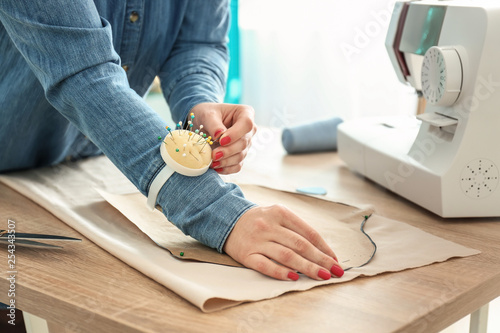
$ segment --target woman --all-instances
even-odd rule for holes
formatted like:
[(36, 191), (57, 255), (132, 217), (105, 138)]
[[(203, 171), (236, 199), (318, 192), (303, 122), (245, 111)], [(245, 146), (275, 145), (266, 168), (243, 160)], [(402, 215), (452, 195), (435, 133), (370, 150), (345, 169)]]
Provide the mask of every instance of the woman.
[(217, 173), (227, 174), (239, 171), (255, 131), (252, 108), (246, 106), (219, 104), (224, 93), (227, 62), (226, 38), (229, 20), (228, 2), (221, 0), (123, 1), (101, 0), (44, 0), (0, 1), (0, 172), (57, 164), (68, 159), (74, 160), (103, 153), (147, 196), (152, 182), (165, 165), (160, 155), (158, 136), (166, 135), (165, 122), (142, 100), (155, 76), (159, 76), (174, 121), (184, 121), (189, 113), (194, 112), (196, 125), (203, 124), (206, 132), (220, 141), (220, 147), (214, 148), (212, 169), (196, 179), (175, 174), (162, 186), (156, 201), (162, 208), (165, 216), (183, 231), (209, 246), (225, 252), (244, 265), (277, 279), (298, 280), (297, 270), (314, 279), (325, 279), (343, 274), (334, 254), (321, 237), (302, 220), (281, 206), (258, 207), (245, 199), (237, 185), (223, 183)]

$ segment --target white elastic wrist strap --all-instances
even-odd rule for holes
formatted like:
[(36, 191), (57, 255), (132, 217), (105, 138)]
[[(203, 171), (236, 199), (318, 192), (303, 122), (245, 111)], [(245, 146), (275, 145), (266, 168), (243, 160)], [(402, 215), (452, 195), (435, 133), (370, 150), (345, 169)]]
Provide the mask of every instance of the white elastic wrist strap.
[(147, 200), (147, 204), (148, 208), (152, 211), (156, 208), (156, 200), (160, 190), (166, 182), (175, 171), (167, 165), (165, 166), (157, 175), (153, 181), (150, 187)]

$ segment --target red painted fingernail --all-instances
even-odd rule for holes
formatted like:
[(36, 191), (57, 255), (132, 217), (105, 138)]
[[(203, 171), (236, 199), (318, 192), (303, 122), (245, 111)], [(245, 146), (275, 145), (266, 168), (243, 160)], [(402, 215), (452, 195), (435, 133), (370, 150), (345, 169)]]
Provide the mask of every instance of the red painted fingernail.
[(222, 132), (224, 131), (221, 129), (220, 129), (216, 131), (214, 135), (214, 138), (218, 138), (218, 137), (221, 133)]
[(231, 138), (227, 136), (223, 138), (220, 141), (221, 146), (224, 146), (230, 143), (231, 142)]
[(344, 270), (340, 267), (336, 265), (333, 265), (330, 271), (331, 271), (332, 274), (338, 277), (342, 277), (344, 274)]
[(331, 273), (323, 269), (320, 269), (318, 273), (318, 275), (321, 279), (325, 280), (329, 280), (331, 277)]
[(215, 156), (215, 160), (219, 160), (220, 159), (224, 156), (223, 152), (220, 152), (220, 151), (216, 153)]
[(220, 164), (220, 162), (218, 161), (214, 161), (212, 164), (212, 168), (214, 168), (214, 169), (218, 167)]
[(297, 281), (299, 279), (299, 275), (297, 273), (293, 272), (289, 272), (287, 276), (290, 279), (294, 281)]
[(215, 169), (216, 172), (221, 173), (223, 170), (223, 168), (219, 168)]

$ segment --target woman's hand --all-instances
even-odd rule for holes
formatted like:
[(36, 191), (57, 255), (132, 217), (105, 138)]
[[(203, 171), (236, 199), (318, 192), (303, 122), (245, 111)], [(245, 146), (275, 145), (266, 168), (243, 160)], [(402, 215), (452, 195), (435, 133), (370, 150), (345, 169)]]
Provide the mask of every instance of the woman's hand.
[(194, 124), (197, 129), (200, 124), (204, 126), (204, 132), (211, 136), (213, 141), (218, 140), (219, 145), (213, 146), (212, 158), (213, 162), (211, 167), (221, 174), (232, 174), (240, 171), (251, 144), (251, 140), (256, 131), (256, 126), (254, 122), (254, 111), (250, 106), (233, 104), (207, 103), (202, 103), (195, 106), (191, 111), (195, 115)]
[(296, 272), (300, 272), (315, 280), (328, 280), (332, 275), (340, 277), (344, 274), (333, 251), (313, 228), (281, 204), (268, 207), (254, 207), (243, 214), (228, 237), (224, 246), (224, 251), (234, 259), (247, 267), (274, 278), (282, 280), (296, 280), (300, 277)]

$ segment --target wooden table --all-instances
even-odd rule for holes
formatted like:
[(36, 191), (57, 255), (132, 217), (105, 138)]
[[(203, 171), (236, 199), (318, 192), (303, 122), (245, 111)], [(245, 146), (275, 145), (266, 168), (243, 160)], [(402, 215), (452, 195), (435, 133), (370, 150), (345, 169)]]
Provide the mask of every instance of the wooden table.
[[(284, 156), (276, 132), (268, 132), (266, 136), (257, 137), (254, 144), (256, 154), (251, 155), (247, 164), (248, 170), (255, 165), (267, 165), (266, 173), (295, 181), (297, 186), (323, 186), (329, 191), (330, 196), (356, 204), (373, 204), (381, 215), (408, 223), (436, 235), (469, 247), (481, 250), (482, 254), (466, 258), (454, 259), (425, 267), (367, 278), (360, 278), (348, 283), (320, 287), (304, 292), (292, 292), (271, 300), (245, 304), (220, 312), (205, 314), (166, 288), (131, 268), (86, 239), (81, 244), (65, 245), (65, 250), (49, 251), (16, 247), (16, 305), (22, 310), (46, 319), (52, 332), (339, 332), (433, 332), (441, 330), (500, 295), (500, 218), (480, 219), (442, 219), (351, 172), (334, 152), (296, 156)], [(79, 234), (43, 209), (14, 191), (0, 184), (0, 228), (5, 229), (8, 217), (16, 221), (16, 232), (56, 233), (82, 238)], [(9, 284), (3, 273), (0, 279), (0, 302), (9, 302), (7, 292)], [(6, 251), (0, 251), (0, 265), (5, 272), (7, 264)], [(249, 180), (260, 175), (244, 172), (236, 178)]]

